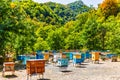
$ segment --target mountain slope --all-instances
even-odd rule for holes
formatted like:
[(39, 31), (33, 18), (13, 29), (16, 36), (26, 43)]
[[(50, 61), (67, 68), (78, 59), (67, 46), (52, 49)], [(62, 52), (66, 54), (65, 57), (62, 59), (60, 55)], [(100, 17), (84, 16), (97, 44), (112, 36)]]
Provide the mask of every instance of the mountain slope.
[(72, 11), (74, 10), (72, 10), (66, 5), (61, 4), (52, 2), (48, 2), (44, 4), (49, 7), (53, 10), (53, 12), (59, 16), (63, 19), (63, 23), (68, 22), (66, 21), (74, 20), (75, 16), (74, 12)]
[(68, 7), (74, 11), (76, 15), (80, 13), (86, 12), (90, 10), (91, 8), (87, 6), (80, 0), (76, 1), (67, 5)]

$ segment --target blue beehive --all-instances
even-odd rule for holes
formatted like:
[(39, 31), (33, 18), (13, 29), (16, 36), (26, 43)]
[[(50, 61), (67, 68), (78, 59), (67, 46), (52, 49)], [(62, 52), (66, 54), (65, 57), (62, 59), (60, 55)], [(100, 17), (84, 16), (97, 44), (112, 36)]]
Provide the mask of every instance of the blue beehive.
[[(75, 57), (73, 57), (73, 64), (81, 64), (84, 58), (81, 58), (85, 56), (82, 54), (81, 56), (79, 53), (80, 57)], [(77, 54), (75, 53), (74, 53), (74, 56)]]
[(76, 59), (74, 57), (73, 61), (73, 64), (81, 64), (82, 63), (82, 59)]
[(86, 59), (89, 59), (90, 58), (90, 54), (91, 53), (87, 52), (85, 54)]
[(85, 54), (83, 52), (81, 55), (81, 62), (84, 62), (85, 58)]
[(36, 54), (36, 59), (44, 59), (44, 55), (41, 53), (37, 54), (39, 53)]
[(107, 57), (110, 58), (111, 58), (111, 54), (107, 54)]
[(30, 59), (30, 56), (25, 56), (22, 62), (23, 65), (26, 65), (26, 61)]
[(67, 67), (68, 65), (68, 59), (58, 59), (58, 66), (63, 67)]
[(73, 58), (73, 54), (74, 53), (70, 52), (70, 60), (74, 59)]
[(108, 59), (109, 58), (113, 58), (111, 57), (116, 56), (116, 54), (107, 54)]
[(26, 55), (19, 55), (18, 57), (17, 55), (17, 60), (24, 60), (25, 56)]
[(92, 54), (91, 54), (88, 52), (85, 53), (85, 58), (87, 59), (92, 58)]
[(43, 59), (44, 57), (44, 55), (43, 55), (41, 50), (37, 50), (36, 59)]

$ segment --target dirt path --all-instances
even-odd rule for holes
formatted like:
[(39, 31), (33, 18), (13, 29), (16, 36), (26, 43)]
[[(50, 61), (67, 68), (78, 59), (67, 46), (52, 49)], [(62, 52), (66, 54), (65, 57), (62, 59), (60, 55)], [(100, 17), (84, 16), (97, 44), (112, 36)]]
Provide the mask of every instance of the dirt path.
[[(47, 64), (46, 67), (45, 71), (44, 76), (45, 79), (43, 80), (116, 80), (120, 80), (120, 62), (116, 62), (106, 61), (104, 62), (100, 61), (100, 64), (87, 63), (83, 63), (83, 64), (77, 67), (72, 67), (74, 66), (70, 63), (67, 69), (63, 72), (60, 71), (64, 69), (62, 69), (58, 67), (52, 65), (54, 64)], [(16, 70), (15, 75), (17, 76), (12, 77), (14, 76), (10, 77), (2, 77), (1, 74), (2, 74), (0, 71), (0, 80), (27, 80), (26, 70), (24, 69), (20, 70)], [(37, 75), (33, 75), (31, 78), (31, 80), (41, 80), (43, 79), (39, 79), (39, 76)], [(7, 72), (4, 74), (8, 75), (12, 73)]]

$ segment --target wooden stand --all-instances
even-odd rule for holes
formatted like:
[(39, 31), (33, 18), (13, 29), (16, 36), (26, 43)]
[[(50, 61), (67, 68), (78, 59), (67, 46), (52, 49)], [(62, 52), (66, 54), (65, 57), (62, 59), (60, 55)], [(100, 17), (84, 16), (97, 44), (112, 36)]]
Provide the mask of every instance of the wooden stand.
[(4, 76), (4, 73), (10, 71), (11, 71), (13, 75), (15, 71), (14, 69), (15, 63), (13, 62), (4, 62), (3, 65), (3, 69), (2, 76)]
[(34, 59), (32, 60), (28, 60), (26, 65), (27, 75), (27, 80), (29, 80), (29, 76), (30, 78), (32, 74), (39, 74), (39, 78), (40, 78), (40, 74), (41, 74), (43, 79), (43, 74), (45, 71), (45, 60), (38, 59)]

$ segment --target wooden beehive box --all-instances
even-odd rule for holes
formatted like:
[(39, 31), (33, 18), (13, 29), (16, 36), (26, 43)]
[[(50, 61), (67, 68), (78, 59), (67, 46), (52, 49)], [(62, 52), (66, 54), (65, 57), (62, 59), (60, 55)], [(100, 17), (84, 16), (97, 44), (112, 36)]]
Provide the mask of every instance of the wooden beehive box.
[(92, 60), (97, 61), (99, 61), (99, 54), (101, 53), (97, 52), (92, 52)]
[(3, 71), (14, 71), (14, 69), (15, 63), (13, 62), (4, 62), (3, 65), (4, 66)]
[(81, 57), (81, 55), (79, 54), (74, 54), (73, 58), (78, 59), (82, 58)]
[(11, 57), (7, 57), (6, 59), (5, 57), (5, 62), (13, 62), (13, 58)]
[(45, 72), (45, 60), (40, 60), (42, 61), (35, 61), (36, 69), (37, 73), (41, 73)]
[(27, 74), (31, 74), (38, 73), (43, 74), (45, 71), (45, 60), (39, 60), (41, 59), (37, 60), (28, 60), (26, 65), (27, 73)]
[(44, 53), (44, 58), (45, 60), (49, 60), (49, 53)]

